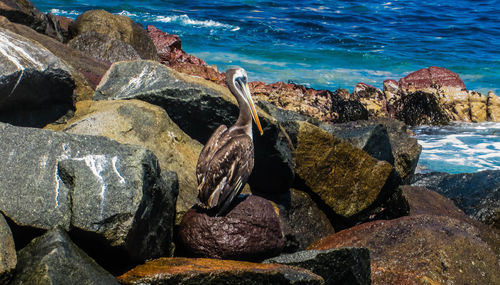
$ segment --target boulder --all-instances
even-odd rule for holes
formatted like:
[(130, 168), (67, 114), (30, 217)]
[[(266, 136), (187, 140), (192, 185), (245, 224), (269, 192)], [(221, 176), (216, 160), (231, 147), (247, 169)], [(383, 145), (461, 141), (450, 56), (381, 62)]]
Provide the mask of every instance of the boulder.
[(128, 17), (120, 15), (114, 15), (103, 10), (91, 10), (80, 15), (70, 27), (70, 31), (74, 37), (86, 32), (94, 31), (113, 39), (117, 39), (131, 45), (143, 59), (157, 60), (158, 58), (157, 51), (153, 42), (144, 28), (140, 25), (134, 22)]
[(75, 94), (76, 92), (76, 100), (78, 101), (92, 98), (95, 88), (103, 75), (109, 67), (109, 65), (84, 54), (81, 52), (71, 48), (54, 39), (42, 34), (38, 33), (26, 26), (9, 22), (6, 18), (0, 16), (0, 26), (39, 43), (49, 50), (56, 56), (64, 61), (70, 68), (71, 73), (76, 85)]
[(317, 240), (327, 236), (335, 232), (331, 223), (325, 213), (320, 210), (316, 204), (307, 193), (292, 188), (289, 192), (279, 193), (267, 193), (269, 194), (260, 193), (266, 198), (276, 203), (279, 210), (279, 216), (281, 224), (286, 240), (284, 251), (289, 252), (293, 252), (305, 249), (308, 245)]
[(430, 215), (417, 215), (386, 221), (375, 221), (359, 225), (332, 235), (312, 244), (308, 249), (323, 250), (344, 247), (365, 247), (370, 250), (372, 279), (372, 284), (445, 284), (449, 283), (458, 284), (496, 284), (500, 282), (500, 278), (498, 274), (499, 266), (497, 258), (488, 245), (478, 237), (479, 233), (477, 229), (469, 224), (449, 217)]
[(0, 16), (6, 16), (10, 21), (28, 26), (38, 32), (45, 34), (62, 42), (64, 41), (64, 34), (60, 27), (59, 22), (55, 16), (51, 14), (44, 14), (37, 9), (29, 0), (4, 0), (0, 2)]
[(10, 279), (15, 271), (16, 266), (17, 262), (17, 258), (14, 241), (11, 230), (2, 214), (0, 214), (0, 284), (7, 284)]
[(141, 59), (136, 50), (129, 44), (117, 39), (112, 38), (94, 31), (88, 31), (80, 34), (68, 42), (69, 47), (80, 51), (90, 56), (92, 56), (100, 60), (112, 63), (117, 61)]
[(487, 120), (487, 97), (482, 95), (483, 94), (472, 91), (469, 91), (470, 116), (471, 121), (476, 123), (481, 122), (483, 122)]
[(425, 125), (447, 125), (451, 120), (436, 96), (431, 93), (422, 92), (421, 90), (416, 92), (403, 95), (401, 97), (395, 104), (395, 118), (410, 126)]
[(61, 130), (65, 132), (75, 134), (104, 136), (124, 144), (134, 144), (151, 150), (157, 157), (162, 171), (173, 171), (177, 173), (179, 180), (179, 194), (177, 198), (176, 215), (176, 224), (179, 224), (182, 217), (197, 201), (197, 179), (195, 175), (197, 160), (203, 146), (198, 142), (187, 135), (173, 122), (162, 108), (137, 100), (117, 100), (113, 101), (84, 101), (77, 103), (75, 116), (64, 125), (53, 125), (49, 127), (54, 130)]
[(202, 209), (194, 208), (190, 210), (185, 214), (179, 227), (178, 235), (181, 243), (189, 254), (199, 257), (206, 257), (224, 259), (249, 260), (259, 260), (278, 255), (284, 247), (284, 239), (277, 211), (269, 200), (251, 194), (250, 196), (241, 196), (233, 202), (234, 207), (224, 216), (213, 216)]
[(487, 117), (489, 121), (500, 122), (500, 98), (495, 94), (491, 91), (488, 92), (487, 101)]
[(352, 97), (359, 101), (368, 111), (371, 117), (385, 117), (387, 113), (387, 100), (383, 92), (379, 89), (373, 86), (363, 83), (358, 83), (355, 87), (353, 91)]
[(104, 137), (75, 135), (36, 129), (16, 127), (0, 123), (0, 158), (4, 166), (0, 174), (0, 211), (15, 225), (24, 229), (20, 234), (31, 235), (38, 233), (37, 229), (47, 230), (57, 226), (76, 234), (79, 246), (93, 248), (97, 253), (110, 252), (110, 255), (102, 254), (103, 258), (110, 257), (114, 254), (119, 254), (123, 257), (113, 263), (143, 261), (148, 258), (169, 255), (171, 250), (173, 223), (175, 216), (175, 198), (177, 194), (177, 178), (175, 173), (163, 173), (160, 177), (160, 171), (156, 157), (148, 150), (134, 146), (120, 144)]
[(380, 161), (372, 157), (367, 153), (336, 137), (318, 127), (303, 121), (290, 123), (286, 128), (295, 147), (294, 157), (296, 174), (298, 182), (302, 182), (313, 194), (334, 211), (334, 213), (344, 218), (351, 218), (370, 207), (379, 196), (391, 195), (399, 184), (391, 164), (385, 161)]
[(349, 285), (361, 285), (370, 284), (370, 255), (368, 249), (364, 248), (347, 248), (338, 248), (327, 250), (309, 250), (283, 255), (265, 260), (264, 263), (275, 263), (300, 267), (307, 269), (323, 278), (326, 285), (338, 285), (342, 284)]
[(144, 264), (137, 267), (117, 278), (121, 284), (203, 284), (209, 285), (228, 284), (247, 284), (251, 285), (270, 284), (302, 284), (306, 285), (313, 284), (324, 284), (323, 278), (305, 269), (290, 266), (275, 264), (263, 264), (238, 261), (209, 259), (201, 258), (197, 259), (179, 258), (160, 258), (160, 259), (149, 261)]
[(400, 121), (387, 119), (379, 119), (367, 121), (358, 121), (341, 124), (320, 124), (320, 127), (337, 137), (343, 139), (359, 149), (364, 150), (373, 157), (379, 160), (387, 161), (393, 165), (396, 171), (401, 178), (403, 183), (409, 183), (415, 171), (422, 148), (418, 143), (417, 139), (412, 137), (413, 135), (406, 125)]
[[(239, 113), (236, 101), (227, 88), (222, 87), (206, 80), (181, 74), (159, 63), (148, 61), (135, 61), (131, 62), (116, 62), (105, 75), (94, 96), (94, 100), (139, 99), (164, 108), (172, 120), (187, 134), (192, 138), (204, 143), (218, 126), (222, 124), (229, 126), (235, 122)], [(287, 136), (274, 119), (259, 109), (258, 112), (264, 132), (262, 137), (254, 127), (255, 162), (254, 168), (249, 180), (252, 191), (287, 191), (291, 185), (294, 176), (291, 152)]]
[(475, 173), (451, 174), (441, 173), (417, 174), (412, 181), (412, 186), (421, 186), (426, 187), (443, 195), (444, 196), (453, 200), (459, 208), (472, 218), (486, 224), (492, 225), (500, 229), (500, 170), (488, 170)]
[(450, 87), (454, 88), (465, 89), (465, 85), (461, 79), (460, 79), (459, 75), (447, 69), (439, 67), (431, 66), (431, 67), (418, 70), (409, 74), (403, 78), (399, 79), (399, 87), (407, 92), (411, 92), (428, 88), (445, 87)]
[(68, 67), (58, 58), (48, 50), (36, 42), (16, 34), (0, 27), (0, 64), (2, 68), (0, 72), (0, 121), (22, 126), (28, 126), (41, 127), (60, 118), (73, 108), (73, 90), (75, 86)]
[(16, 275), (10, 284), (97, 284), (119, 284), (114, 277), (100, 266), (83, 251), (74, 244), (66, 233), (61, 228), (56, 228), (35, 239), (18, 253), (19, 258)]

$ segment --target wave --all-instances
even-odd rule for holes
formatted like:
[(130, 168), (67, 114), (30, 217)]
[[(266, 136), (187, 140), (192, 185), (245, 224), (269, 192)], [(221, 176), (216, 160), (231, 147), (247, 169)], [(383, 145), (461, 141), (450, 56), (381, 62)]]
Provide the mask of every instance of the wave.
[(229, 30), (233, 31), (237, 31), (241, 28), (239, 26), (235, 26), (228, 24), (226, 24), (211, 20), (201, 20), (191, 19), (188, 15), (184, 14), (183, 15), (161, 16), (156, 17), (155, 21), (159, 22), (168, 23), (177, 23), (186, 26), (190, 26), (210, 28), (220, 28)]

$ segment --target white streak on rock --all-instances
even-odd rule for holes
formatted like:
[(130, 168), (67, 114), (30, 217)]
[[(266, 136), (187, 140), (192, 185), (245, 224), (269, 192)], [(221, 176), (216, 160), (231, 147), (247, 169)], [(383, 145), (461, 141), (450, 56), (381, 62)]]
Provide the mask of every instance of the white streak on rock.
[(104, 171), (107, 163), (106, 155), (87, 155), (81, 158), (74, 158), (74, 160), (79, 161), (84, 161), (89, 168), (100, 183), (101, 185), (101, 191), (100, 195), (101, 199), (100, 210), (100, 215), (102, 219), (104, 210), (105, 196), (107, 188), (106, 184), (103, 177), (102, 178), (101, 172)]
[(125, 183), (125, 180), (121, 175), (118, 170), (116, 166), (117, 160), (118, 162), (118, 157), (116, 156), (115, 155), (112, 159), (112, 166), (114, 171), (119, 178), (119, 182), (123, 184)]
[(138, 89), (143, 85), (144, 78), (149, 72), (147, 65), (141, 72), (140, 75), (130, 78), (128, 84), (123, 86), (120, 91), (119, 93), (129, 93)]

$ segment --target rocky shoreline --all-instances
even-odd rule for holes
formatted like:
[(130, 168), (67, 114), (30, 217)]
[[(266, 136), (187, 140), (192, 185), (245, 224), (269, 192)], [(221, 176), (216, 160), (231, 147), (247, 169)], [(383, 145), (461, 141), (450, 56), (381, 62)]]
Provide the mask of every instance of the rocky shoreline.
[(219, 124), (233, 124), (239, 111), (235, 100), (224, 84), (224, 73), (182, 50), (180, 38), (150, 26), (145, 28), (126, 17), (102, 11), (88, 11), (73, 20), (39, 12), (29, 1), (0, 1), (0, 137), (0, 284), (417, 284), (500, 284), (500, 171), (487, 171), (466, 175), (414, 174), (421, 148), (408, 127), (423, 124), (445, 124), (455, 121), (473, 122), (500, 121), (500, 100), (493, 92), (485, 96), (467, 89), (457, 74), (443, 68), (431, 67), (414, 72), (400, 80), (385, 80), (383, 91), (360, 82), (351, 94), (346, 90), (315, 90), (291, 83), (250, 82), (265, 134), (255, 134), (255, 167), (244, 193), (225, 217), (212, 217), (196, 207), (197, 187), (195, 170), (198, 154), (211, 133)]

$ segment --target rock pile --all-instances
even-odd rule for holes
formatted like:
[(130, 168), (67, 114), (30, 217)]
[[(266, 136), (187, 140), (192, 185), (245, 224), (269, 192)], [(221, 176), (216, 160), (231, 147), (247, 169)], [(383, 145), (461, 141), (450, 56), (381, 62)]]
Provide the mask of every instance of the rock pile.
[[(182, 50), (180, 39), (150, 26), (145, 29), (127, 18), (102, 11), (88, 11), (74, 21), (41, 13), (28, 1), (0, 1), (0, 85), (0, 284), (48, 283), (120, 284), (221, 284), (379, 284), (464, 283), (499, 284), (499, 241), (496, 191), (485, 191), (495, 183), (496, 172), (454, 178), (433, 173), (426, 177), (413, 175), (421, 149), (404, 123), (441, 123), (453, 120), (497, 120), (500, 101), (492, 94), (485, 98), (466, 90), (456, 74), (434, 67), (409, 75), (400, 81), (385, 81), (383, 91), (360, 83), (353, 92), (316, 90), (293, 84), (251, 82), (265, 135), (254, 134), (255, 168), (245, 191), (224, 217), (213, 217), (197, 207), (196, 161), (203, 144), (219, 124), (232, 125), (238, 114), (237, 102), (224, 85), (224, 74)], [(413, 181), (453, 198), (469, 217), (447, 199), (427, 189), (404, 185)], [(476, 189), (471, 199), (468, 186), (478, 180), (487, 181), (485, 187)], [(490, 228), (477, 220), (497, 226)]]

